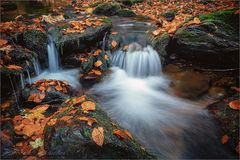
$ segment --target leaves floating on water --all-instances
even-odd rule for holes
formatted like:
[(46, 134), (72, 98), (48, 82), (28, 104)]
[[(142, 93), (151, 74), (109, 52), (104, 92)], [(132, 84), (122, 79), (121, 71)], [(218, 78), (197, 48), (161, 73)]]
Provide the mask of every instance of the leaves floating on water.
[(102, 146), (104, 142), (104, 131), (103, 127), (97, 127), (99, 128), (94, 128), (92, 132), (92, 138), (95, 143), (99, 146)]

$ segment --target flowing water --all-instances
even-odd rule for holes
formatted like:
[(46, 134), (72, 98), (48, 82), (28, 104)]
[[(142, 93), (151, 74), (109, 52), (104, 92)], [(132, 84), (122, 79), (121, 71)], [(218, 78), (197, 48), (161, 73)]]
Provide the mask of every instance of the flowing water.
[(49, 42), (47, 46), (48, 54), (48, 62), (49, 70), (50, 72), (54, 72), (58, 71), (59, 67), (60, 67), (59, 64), (60, 66), (59, 61), (59, 57), (58, 52), (55, 46), (54, 41), (51, 35), (48, 36)]
[[(126, 24), (122, 23), (120, 25), (116, 24), (118, 29), (117, 31), (121, 32), (125, 31), (126, 38), (123, 43), (129, 42), (130, 45), (127, 51), (119, 50), (112, 54), (111, 59), (114, 67), (111, 68), (112, 74), (101, 83), (96, 85), (90, 90), (90, 94), (94, 95), (99, 101), (104, 109), (112, 119), (116, 120), (123, 127), (131, 131), (136, 138), (151, 152), (160, 158), (180, 159), (185, 158), (218, 158), (216, 157), (229, 158), (230, 154), (223, 148), (216, 136), (217, 130), (208, 114), (201, 105), (169, 95), (169, 80), (165, 77), (161, 71), (161, 65), (159, 57), (156, 51), (147, 45), (146, 41), (141, 39), (145, 33), (141, 27), (138, 33), (135, 25), (131, 25), (128, 21)], [(126, 32), (126, 27), (132, 27), (135, 26), (134, 30), (137, 33), (129, 38), (129, 28)], [(140, 44), (132, 42), (134, 35), (136, 40), (140, 37)]]

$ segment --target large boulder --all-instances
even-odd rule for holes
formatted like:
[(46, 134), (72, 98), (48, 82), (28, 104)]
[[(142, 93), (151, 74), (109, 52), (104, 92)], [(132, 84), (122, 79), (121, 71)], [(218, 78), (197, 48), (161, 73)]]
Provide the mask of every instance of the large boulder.
[(117, 15), (121, 17), (133, 17), (137, 15), (131, 10), (125, 9), (120, 9), (119, 11), (118, 9)]
[(117, 3), (104, 3), (100, 4), (97, 6), (93, 12), (95, 14), (100, 15), (111, 16), (116, 15), (119, 9), (121, 8), (119, 4)]
[[(48, 125), (45, 128), (44, 135), (44, 146), (47, 153), (47, 157), (56, 159), (61, 158), (71, 158), (76, 159), (83, 158), (87, 159), (98, 158), (116, 159), (114, 158), (126, 159), (131, 158), (137, 159), (154, 158), (146, 152), (135, 140), (130, 134), (126, 135), (122, 137), (116, 134), (116, 130), (122, 130), (115, 122), (111, 121), (98, 105), (91, 99), (90, 99), (83, 96), (79, 98), (72, 98), (64, 105), (63, 112), (56, 114), (52, 117), (54, 124)], [(92, 108), (87, 111), (82, 108), (88, 106)], [(93, 138), (98, 135), (97, 139)]]
[(239, 23), (239, 15), (235, 14), (235, 10), (227, 10), (225, 11), (219, 11), (215, 13), (207, 14), (202, 15), (198, 16), (202, 23), (200, 24), (182, 27), (183, 28), (178, 29), (173, 38), (170, 45), (170, 52), (175, 54), (180, 57), (193, 62), (197, 65), (206, 67), (219, 68), (233, 68), (238, 67), (239, 59), (239, 35), (238, 31)]

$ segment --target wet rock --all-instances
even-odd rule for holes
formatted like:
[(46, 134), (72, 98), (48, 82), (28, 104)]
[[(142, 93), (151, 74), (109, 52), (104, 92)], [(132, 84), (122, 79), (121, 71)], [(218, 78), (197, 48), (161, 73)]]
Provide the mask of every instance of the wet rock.
[(209, 86), (209, 80), (207, 76), (198, 72), (188, 71), (184, 71), (186, 72), (181, 72), (172, 74), (171, 77), (174, 81), (173, 82), (173, 87), (177, 95), (188, 98), (195, 98), (199, 96), (208, 90)]
[(111, 16), (116, 15), (119, 9), (121, 8), (119, 4), (117, 3), (104, 3), (100, 4), (97, 6), (93, 12), (95, 14), (100, 15)]
[(174, 10), (170, 10), (170, 11), (160, 14), (161, 16), (165, 17), (167, 21), (171, 22), (175, 17), (176, 11)]
[(223, 89), (225, 88), (217, 87), (211, 87), (208, 92), (208, 95), (213, 98), (218, 99), (223, 98), (226, 94), (225, 90)]
[[(108, 159), (117, 158), (121, 158), (125, 159), (130, 158), (140, 159), (147, 158), (154, 158), (140, 147), (140, 146), (134, 139), (128, 138), (120, 140), (117, 136), (113, 134), (114, 130), (120, 128), (116, 123), (112, 122), (102, 110), (98, 104), (96, 106), (96, 110), (92, 111), (88, 111), (87, 113), (83, 113), (80, 108), (82, 107), (78, 104), (61, 113), (58, 114), (53, 117), (58, 119), (54, 125), (45, 127), (44, 135), (45, 139), (44, 140), (45, 144), (44, 146), (47, 153), (47, 158), (83, 158), (87, 159), (96, 158), (110, 158)], [(102, 147), (99, 146), (93, 141), (92, 136), (93, 128), (103, 127), (104, 133), (104, 141)], [(84, 117), (95, 118), (97, 122), (95, 122), (91, 125), (87, 125), (86, 121), (79, 120), (79, 117)], [(58, 120), (65, 116), (73, 116), (67, 121)], [(72, 111), (77, 109), (76, 113), (71, 114)], [(87, 98), (87, 100), (94, 101), (92, 100)]]
[[(123, 42), (123, 40), (120, 34), (118, 33), (116, 34), (112, 34), (108, 35), (107, 40), (106, 47), (105, 45), (105, 50), (111, 50), (109, 51), (113, 52), (119, 49)], [(112, 43), (114, 41), (118, 44), (114, 47), (112, 44)]]
[(46, 62), (47, 56), (47, 47), (48, 39), (47, 34), (37, 30), (25, 30), (23, 33), (23, 43), (26, 47), (27, 48), (37, 53), (39, 61), (43, 63)]
[(1, 2), (1, 6), (3, 9), (3, 11), (10, 11), (18, 9), (17, 8), (17, 4), (13, 2), (3, 2), (5, 1)]
[[(28, 105), (22, 105), (28, 107), (35, 106), (35, 104), (60, 104), (68, 98), (69, 98), (69, 96), (73, 94), (73, 89), (65, 82), (57, 80), (39, 80), (30, 85), (24, 86), (26, 87), (22, 90), (21, 97), (22, 102), (23, 102)], [(36, 98), (41, 100), (37, 101), (39, 100), (31, 100), (30, 96), (34, 95), (33, 94), (41, 95), (44, 97), (40, 98)]]
[(105, 33), (109, 31), (111, 27), (111, 21), (108, 19), (104, 19), (101, 26), (98, 26), (94, 28), (93, 27), (89, 27), (83, 32), (85, 33), (75, 33), (67, 34), (65, 35), (61, 33), (61, 29), (57, 31), (58, 36), (55, 36), (56, 47), (58, 48), (60, 52), (63, 57), (68, 56), (73, 53), (85, 52), (97, 47), (98, 45), (100, 48), (100, 43), (105, 35)]
[(130, 6), (131, 6), (135, 4), (135, 3), (139, 3), (144, 1), (142, 0), (118, 0), (120, 4), (121, 3), (125, 5)]
[(229, 139), (226, 144), (222, 144), (231, 148), (233, 152), (235, 152), (237, 156), (236, 149), (237, 144), (238, 146), (239, 140), (239, 110), (235, 110), (231, 109), (228, 105), (228, 103), (234, 100), (237, 100), (239, 95), (236, 94), (236, 95), (229, 97), (225, 101), (223, 100), (216, 102), (208, 106), (207, 108), (209, 111), (213, 116), (217, 123), (218, 124), (219, 124), (222, 130), (222, 132), (219, 138), (219, 142), (220, 141), (223, 135), (227, 135), (229, 138)]
[(169, 34), (167, 33), (163, 33), (163, 34), (159, 36), (153, 37), (150, 38), (150, 42), (153, 47), (158, 53), (160, 56), (163, 63), (167, 63), (167, 59), (168, 60), (170, 55), (168, 55), (167, 48), (169, 43), (171, 39)]
[(180, 57), (193, 62), (197, 65), (212, 68), (233, 68), (238, 67), (239, 53), (239, 39), (238, 26), (239, 22), (238, 15), (234, 14), (235, 10), (228, 10), (224, 11), (219, 11), (215, 13), (200, 15), (199, 18), (202, 22), (201, 24), (197, 25), (192, 25), (187, 27), (183, 27), (178, 30), (173, 37), (169, 48), (171, 49), (170, 51), (174, 53)]
[(133, 17), (137, 15), (131, 10), (125, 9), (120, 9), (119, 11), (118, 9), (117, 15), (121, 17)]

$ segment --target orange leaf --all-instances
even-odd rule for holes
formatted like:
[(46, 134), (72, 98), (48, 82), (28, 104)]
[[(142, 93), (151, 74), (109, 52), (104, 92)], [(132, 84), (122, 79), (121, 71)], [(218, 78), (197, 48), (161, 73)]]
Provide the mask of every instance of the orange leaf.
[(64, 116), (62, 117), (58, 120), (67, 121), (68, 121), (74, 117), (72, 116)]
[(87, 121), (87, 124), (90, 126), (92, 126), (93, 123), (97, 123), (97, 120), (95, 118), (87, 117), (78, 117), (79, 120), (83, 121)]
[(54, 88), (58, 91), (60, 91), (64, 89), (59, 85), (58, 85)]
[(229, 138), (229, 136), (227, 135), (223, 135), (221, 139), (221, 143), (224, 144), (226, 144), (228, 142)]
[(96, 106), (94, 102), (88, 101), (86, 101), (81, 104), (83, 112), (84, 111), (92, 111), (96, 109)]
[(234, 109), (235, 110), (240, 110), (240, 100), (236, 100), (232, 101), (228, 104), (230, 108)]
[(92, 132), (92, 138), (95, 143), (99, 146), (102, 146), (104, 142), (104, 131), (103, 127), (97, 127), (99, 128), (94, 128)]
[(240, 142), (239, 140), (237, 147), (236, 145), (235, 151), (240, 155)]
[(38, 155), (40, 157), (42, 157), (46, 155), (46, 152), (43, 146), (39, 148), (37, 156)]
[(47, 124), (47, 125), (52, 126), (56, 124), (57, 120), (58, 119), (51, 119)]
[(92, 71), (95, 75), (100, 76), (102, 74), (101, 71), (92, 69)]
[(126, 50), (130, 47), (127, 45), (123, 47), (123, 50)]
[(102, 63), (99, 59), (98, 61), (94, 63), (94, 66), (98, 67), (102, 65)]
[(124, 131), (120, 130), (114, 130), (114, 134), (120, 139), (126, 139), (127, 137), (127, 136)]
[(114, 47), (114, 49), (117, 45), (117, 42), (113, 40), (111, 43), (112, 47)]
[(104, 59), (106, 60), (110, 60), (109, 59), (108, 55), (104, 55)]
[(76, 104), (81, 103), (86, 100), (86, 96), (84, 95), (82, 96), (81, 96), (75, 99), (75, 102)]
[(119, 33), (114, 31), (110, 33), (113, 35), (115, 35)]
[(125, 133), (128, 137), (132, 139), (133, 138), (130, 132), (126, 130), (124, 130)]
[(240, 92), (240, 88), (238, 87), (231, 87), (231, 89), (236, 90), (234, 91)]
[(13, 65), (8, 65), (7, 68), (11, 70), (22, 70), (23, 68), (21, 66)]
[(10, 107), (10, 102), (8, 101), (1, 104), (1, 109), (5, 109)]
[(1, 39), (0, 40), (0, 47), (1, 47), (7, 44), (9, 42), (7, 40)]

